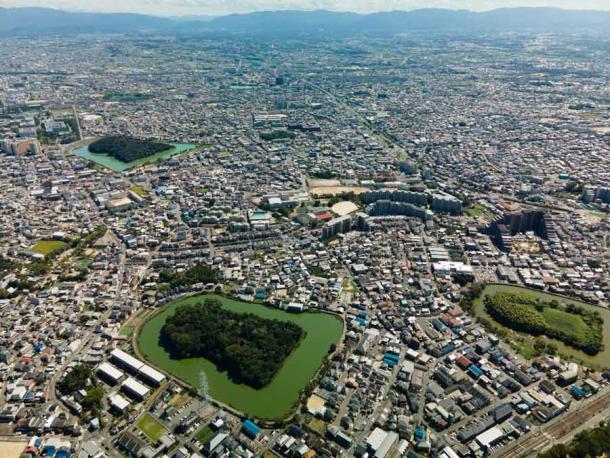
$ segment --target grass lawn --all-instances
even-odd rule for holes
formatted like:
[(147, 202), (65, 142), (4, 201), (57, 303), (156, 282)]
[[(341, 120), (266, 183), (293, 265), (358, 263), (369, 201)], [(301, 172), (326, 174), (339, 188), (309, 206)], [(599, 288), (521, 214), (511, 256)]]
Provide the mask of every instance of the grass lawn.
[(547, 307), (545, 307), (542, 314), (545, 320), (549, 325), (570, 335), (582, 335), (586, 333), (589, 328), (580, 316), (568, 313), (561, 310), (554, 309)]
[[(543, 302), (557, 301), (562, 305), (575, 304), (589, 310), (595, 310), (599, 312), (604, 320), (602, 334), (603, 350), (595, 355), (591, 355), (570, 346), (559, 340), (547, 337), (544, 339), (556, 346), (560, 355), (566, 359), (595, 368), (610, 368), (610, 310), (592, 305), (576, 300), (553, 295), (540, 291), (510, 285), (490, 284), (485, 287), (481, 297), (474, 300), (474, 315), (491, 321), (494, 326), (505, 331), (507, 335), (506, 339), (508, 343), (524, 357), (529, 359), (537, 354), (534, 348), (535, 338), (527, 334), (515, 331), (495, 321), (487, 312), (484, 307), (482, 298), (487, 295), (492, 295), (498, 292), (505, 292), (521, 294), (526, 294)], [(544, 319), (550, 326), (563, 331), (569, 335), (581, 336), (583, 332), (587, 332), (588, 327), (580, 316), (545, 306), (541, 313)]]
[(76, 263), (78, 268), (86, 270), (87, 269), (88, 269), (93, 262), (94, 260), (93, 258), (84, 256), (86, 257), (81, 257), (76, 259)]
[(343, 281), (342, 286), (342, 291), (346, 292), (350, 292), (354, 293), (357, 292), (357, 288), (349, 278), (345, 278)]
[(149, 414), (147, 413), (138, 421), (137, 426), (151, 441), (151, 442), (155, 443), (168, 431), (160, 423)]
[(135, 328), (135, 326), (131, 326), (127, 325), (125, 326), (124, 326), (120, 329), (119, 334), (124, 336), (128, 336), (128, 337), (132, 335)]
[(529, 337), (519, 338), (510, 342), (511, 346), (520, 354), (525, 358), (530, 359), (539, 356), (539, 354), (534, 347), (535, 338)]
[(214, 432), (209, 425), (206, 425), (197, 432), (195, 436), (200, 443), (203, 444), (207, 443), (210, 440), (214, 437)]
[(320, 435), (324, 435), (326, 428), (326, 424), (322, 419), (314, 418), (308, 423), (308, 427), (312, 430), (320, 434)]
[(472, 217), (479, 217), (483, 216), (486, 212), (485, 208), (481, 205), (477, 203), (477, 204), (474, 205), (465, 209), (463, 212)]
[(134, 185), (131, 187), (131, 191), (143, 198), (147, 198), (148, 197), (148, 193), (142, 186), (138, 185)]
[(69, 246), (65, 242), (61, 241), (51, 240), (40, 240), (32, 247), (32, 251), (47, 256), (64, 250)]

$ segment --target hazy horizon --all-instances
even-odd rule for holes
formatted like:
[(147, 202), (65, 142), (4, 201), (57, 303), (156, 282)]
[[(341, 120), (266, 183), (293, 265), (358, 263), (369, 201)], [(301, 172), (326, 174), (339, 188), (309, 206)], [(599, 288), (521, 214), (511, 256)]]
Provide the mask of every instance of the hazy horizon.
[(0, 7), (46, 7), (79, 12), (127, 12), (166, 16), (195, 15), (222, 15), (234, 13), (247, 13), (257, 11), (282, 10), (319, 10), (346, 11), (360, 13), (368, 13), (397, 10), (410, 10), (426, 8), (466, 9), (476, 11), (484, 11), (509, 7), (555, 7), (569, 9), (587, 9), (610, 10), (610, 2), (606, 0), (120, 0), (0, 0)]

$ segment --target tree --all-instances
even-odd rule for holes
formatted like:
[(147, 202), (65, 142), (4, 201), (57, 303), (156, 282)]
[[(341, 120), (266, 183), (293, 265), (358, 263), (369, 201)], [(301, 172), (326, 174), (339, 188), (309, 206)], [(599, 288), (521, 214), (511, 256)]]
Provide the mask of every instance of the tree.
[(97, 416), (99, 413), (102, 406), (102, 402), (104, 395), (104, 389), (100, 386), (95, 386), (87, 391), (85, 398), (82, 400), (81, 404), (84, 410), (91, 412), (93, 416)]
[(123, 136), (107, 136), (95, 141), (89, 145), (89, 151), (93, 153), (104, 154), (109, 155), (122, 162), (130, 162), (153, 155), (157, 153), (171, 149), (172, 145), (150, 140), (143, 140), (131, 137)]
[(238, 382), (247, 384), (258, 389), (268, 384), (282, 365), (290, 353), (296, 348), (304, 334), (303, 330), (294, 323), (277, 320), (265, 319), (253, 314), (232, 312), (223, 308), (217, 300), (208, 300), (202, 304), (186, 304), (178, 306), (172, 316), (168, 317), (161, 331), (161, 344), (177, 359), (204, 357), (228, 372), (229, 376)]
[(65, 395), (71, 395), (80, 390), (86, 388), (92, 373), (92, 369), (91, 365), (85, 364), (81, 364), (74, 367), (71, 372), (70, 372), (58, 382), (57, 387), (60, 392)]
[(169, 283), (172, 287), (187, 286), (199, 283), (217, 283), (217, 276), (216, 272), (212, 267), (200, 262), (198, 262), (184, 272), (176, 272), (169, 270), (164, 270), (160, 272), (159, 280), (163, 283)]

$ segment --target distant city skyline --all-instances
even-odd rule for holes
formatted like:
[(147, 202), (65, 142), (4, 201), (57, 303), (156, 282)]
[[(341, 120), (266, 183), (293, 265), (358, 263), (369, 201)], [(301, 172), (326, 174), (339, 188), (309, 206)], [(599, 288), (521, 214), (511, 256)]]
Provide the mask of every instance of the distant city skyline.
[(480, 11), (509, 7), (553, 7), (577, 9), (589, 9), (610, 10), (610, 2), (606, 0), (120, 0), (0, 0), (0, 7), (46, 7), (74, 11), (107, 12), (129, 12), (167, 16), (188, 15), (223, 15), (233, 13), (244, 13), (267, 10), (314, 10), (319, 9), (365, 13), (396, 10), (410, 10), (424, 8), (438, 8), (465, 9)]

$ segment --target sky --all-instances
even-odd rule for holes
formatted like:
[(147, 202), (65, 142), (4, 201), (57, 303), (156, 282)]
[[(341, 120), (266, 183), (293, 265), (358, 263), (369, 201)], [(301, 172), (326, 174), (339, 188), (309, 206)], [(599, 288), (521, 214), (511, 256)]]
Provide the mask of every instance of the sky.
[(610, 10), (610, 0), (0, 0), (0, 6), (11, 7), (23, 7), (28, 6), (47, 7), (75, 11), (124, 12), (133, 12), (166, 16), (189, 15), (218, 15), (266, 10), (300, 9), (305, 10), (321, 9), (367, 13), (379, 11), (404, 10), (433, 7), (481, 11), (505, 7), (529, 6), (527, 7), (548, 6), (565, 8)]

